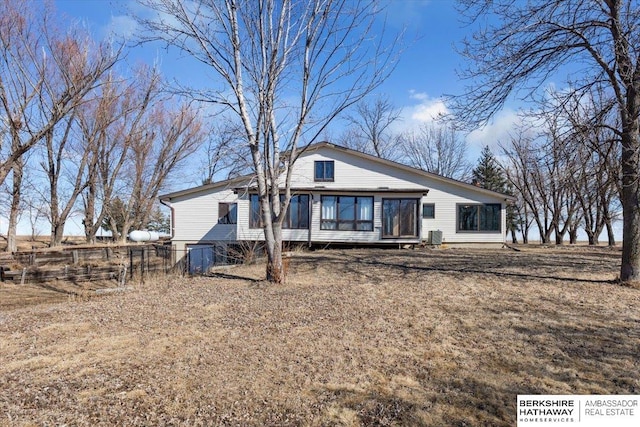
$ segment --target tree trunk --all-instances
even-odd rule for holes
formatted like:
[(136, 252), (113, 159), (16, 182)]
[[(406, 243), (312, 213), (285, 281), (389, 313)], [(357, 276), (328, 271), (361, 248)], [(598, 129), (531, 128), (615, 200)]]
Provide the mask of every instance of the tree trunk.
[(51, 222), (49, 247), (56, 247), (61, 245), (62, 238), (58, 238), (59, 233), (59, 225), (57, 221), (58, 216), (57, 201), (57, 197), (52, 196), (51, 200), (50, 213), (50, 222)]
[(569, 234), (570, 244), (574, 245), (578, 243), (577, 242), (578, 228), (576, 227), (577, 228), (572, 228), (569, 230)]
[(59, 224), (52, 225), (51, 232), (51, 238), (50, 247), (56, 247), (61, 246), (64, 238), (64, 222), (63, 222)]
[(536, 223), (538, 229), (540, 241), (541, 244), (545, 244), (548, 243), (545, 236), (545, 228), (542, 223), (542, 222), (539, 217), (535, 216), (534, 215), (534, 219)]
[(88, 184), (85, 204), (83, 224), (84, 228), (86, 243), (95, 244), (96, 240), (96, 235), (97, 229), (94, 224), (95, 212), (96, 190), (95, 177), (92, 176)]
[(623, 210), (623, 232), (622, 259), (620, 273), (620, 281), (625, 282), (640, 281), (640, 182), (640, 145), (639, 120), (633, 116), (625, 125), (623, 117), (622, 150), (621, 159), (622, 177), (621, 202)]
[(13, 169), (12, 188), (12, 199), (11, 203), (7, 234), (7, 243), (6, 252), (11, 253), (17, 251), (17, 226), (20, 209), (24, 160), (20, 156), (15, 162), (12, 168)]
[(275, 284), (283, 284), (286, 279), (286, 270), (283, 262), (282, 251), (282, 230), (280, 224), (274, 223), (272, 228), (273, 232), (272, 233), (273, 235), (271, 239), (267, 239), (267, 255), (266, 280)]
[(564, 234), (560, 229), (559, 227), (555, 226), (554, 228), (555, 240), (555, 244), (558, 245), (563, 245), (564, 241)]
[(511, 227), (511, 235), (513, 245), (518, 243), (516, 231), (515, 227)]
[(522, 231), (523, 244), (529, 244), (528, 237), (530, 229), (530, 224), (528, 220), (529, 216), (528, 209), (526, 202), (523, 206), (523, 213), (521, 217), (521, 227), (520, 227)]
[[(115, 242), (120, 242), (120, 239), (121, 235), (119, 230), (118, 229), (118, 225), (112, 213), (109, 218), (109, 227), (111, 231), (112, 235), (112, 241)], [(126, 238), (124, 242), (125, 244), (126, 242)]]
[(128, 234), (135, 229), (140, 229), (140, 224), (135, 224), (133, 218), (127, 216), (127, 212), (130, 212), (130, 208), (129, 210), (128, 207), (124, 213), (124, 220), (122, 224), (122, 229), (118, 231), (118, 242), (121, 244), (127, 244)]
[(608, 246), (615, 246), (616, 244), (615, 236), (613, 227), (610, 219), (607, 219), (605, 223), (606, 228), (607, 232), (608, 242)]

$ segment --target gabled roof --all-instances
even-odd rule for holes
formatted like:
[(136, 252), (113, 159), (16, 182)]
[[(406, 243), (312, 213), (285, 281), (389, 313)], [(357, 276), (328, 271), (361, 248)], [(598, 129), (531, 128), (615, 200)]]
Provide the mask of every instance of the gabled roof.
[(183, 196), (211, 190), (229, 188), (235, 188), (251, 180), (256, 175), (252, 174), (249, 174), (226, 180), (215, 182), (173, 192), (158, 196), (160, 200), (168, 200)]
[(402, 170), (417, 174), (439, 181), (459, 186), (464, 188), (471, 189), (480, 193), (500, 197), (514, 201), (515, 197), (505, 194), (482, 188), (475, 185), (429, 172), (400, 163), (375, 156), (345, 147), (328, 142), (321, 142), (309, 146), (304, 153), (315, 151), (319, 149), (327, 147), (333, 149), (343, 151), (355, 156)]
[[(401, 170), (420, 175), (441, 182), (451, 184), (483, 194), (506, 199), (510, 201), (514, 201), (515, 197), (482, 188), (475, 185), (421, 170), (404, 164), (370, 155), (362, 152), (328, 142), (320, 142), (307, 147), (299, 154), (302, 156), (311, 152), (326, 148), (333, 150), (345, 152), (351, 155)], [(248, 181), (252, 181), (255, 176), (253, 173), (235, 178), (178, 191), (159, 196), (159, 200), (169, 200), (178, 197), (221, 188), (234, 188)]]

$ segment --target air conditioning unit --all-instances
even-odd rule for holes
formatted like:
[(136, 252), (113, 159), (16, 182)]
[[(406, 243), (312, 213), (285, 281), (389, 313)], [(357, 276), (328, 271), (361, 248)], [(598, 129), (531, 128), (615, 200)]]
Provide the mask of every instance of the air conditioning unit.
[(431, 230), (433, 231), (429, 231), (429, 244), (434, 245), (441, 245), (443, 240), (443, 234), (441, 230)]

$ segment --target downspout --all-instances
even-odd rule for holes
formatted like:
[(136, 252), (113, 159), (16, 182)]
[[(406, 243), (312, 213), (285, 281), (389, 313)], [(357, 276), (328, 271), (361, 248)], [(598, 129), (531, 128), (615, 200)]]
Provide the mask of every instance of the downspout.
[(174, 209), (170, 203), (166, 203), (163, 199), (159, 199), (160, 203), (165, 206), (169, 208), (171, 213), (170, 216), (170, 224), (171, 256), (171, 263), (174, 267), (177, 262), (177, 253), (175, 249), (173, 244), (174, 230)]
[(311, 248), (312, 244), (312, 238), (313, 216), (314, 196), (311, 192), (309, 199), (309, 219), (308, 240), (308, 248)]
[(160, 203), (165, 206), (169, 208), (171, 213), (170, 216), (170, 239), (172, 240), (174, 236), (174, 209), (170, 203), (168, 205), (163, 199), (159, 199)]

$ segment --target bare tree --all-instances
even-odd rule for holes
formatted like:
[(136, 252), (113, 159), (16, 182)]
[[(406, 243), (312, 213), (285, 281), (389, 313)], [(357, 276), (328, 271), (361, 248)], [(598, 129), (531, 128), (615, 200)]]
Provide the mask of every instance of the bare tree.
[(355, 150), (390, 160), (397, 160), (401, 154), (398, 145), (399, 136), (391, 133), (391, 125), (400, 120), (401, 111), (392, 104), (387, 96), (377, 96), (373, 101), (363, 100), (356, 105), (354, 113), (347, 115), (345, 119), (349, 127), (342, 140), (342, 145)]
[(251, 163), (246, 160), (250, 158), (250, 153), (247, 146), (242, 143), (243, 134), (241, 129), (231, 123), (225, 121), (219, 125), (214, 127), (211, 131), (204, 145), (204, 159), (201, 165), (202, 172), (201, 179), (201, 185), (215, 182), (216, 176), (225, 172), (226, 178), (234, 177), (249, 173), (251, 169)]
[(115, 192), (126, 192), (126, 188), (119, 189), (121, 172), (129, 156), (129, 151), (135, 139), (139, 138), (147, 124), (146, 119), (150, 110), (160, 95), (160, 77), (155, 70), (140, 66), (128, 80), (111, 75), (104, 81), (99, 94), (91, 103), (87, 103), (79, 112), (78, 120), (82, 142), (89, 155), (86, 190), (83, 194), (85, 238), (90, 242), (94, 242), (97, 233), (101, 226), (111, 204), (111, 200)]
[(569, 134), (564, 149), (570, 171), (569, 177), (573, 192), (579, 202), (582, 213), (584, 229), (591, 245), (598, 244), (599, 235), (607, 228), (609, 245), (615, 245), (615, 238), (612, 232), (612, 222), (615, 216), (614, 211), (618, 200), (619, 188), (620, 166), (617, 162), (619, 143), (613, 129), (617, 128), (616, 121), (615, 103), (598, 88), (594, 87), (592, 91), (566, 99), (562, 99), (562, 113), (569, 125)]
[[(60, 246), (64, 237), (64, 228), (66, 221), (74, 206), (77, 198), (86, 185), (84, 175), (87, 159), (87, 152), (81, 153), (80, 159), (73, 156), (68, 148), (72, 141), (71, 133), (75, 119), (73, 110), (66, 119), (59, 123), (61, 130), (56, 134), (56, 127), (52, 128), (45, 136), (45, 145), (46, 157), (41, 163), (48, 179), (49, 186), (48, 197), (49, 208), (48, 216), (51, 226), (51, 232), (50, 247)], [(70, 178), (70, 186), (67, 187), (66, 177)], [(67, 189), (70, 193), (66, 199), (64, 195)]]
[(621, 142), (621, 201), (623, 213), (623, 245), (620, 278), (623, 282), (640, 280), (640, 28), (637, 24), (640, 19), (640, 7), (636, 1), (605, 0), (600, 2), (576, 0), (546, 0), (523, 2), (508, 0), (460, 0), (461, 11), (473, 21), (489, 14), (493, 17), (491, 24), (479, 29), (472, 38), (463, 43), (462, 54), (471, 61), (463, 76), (472, 81), (463, 97), (457, 98), (452, 107), (462, 120), (482, 122), (499, 110), (514, 92), (533, 93), (553, 74), (569, 63), (582, 63), (580, 74), (571, 73), (570, 91), (586, 91), (593, 85), (602, 85), (616, 102), (621, 126), (615, 130)]
[(119, 233), (120, 240), (125, 241), (128, 233), (133, 226), (139, 227), (145, 226), (148, 222), (158, 195), (162, 189), (170, 172), (174, 171), (186, 158), (197, 150), (204, 139), (204, 134), (198, 111), (189, 104), (181, 104), (178, 109), (170, 108), (175, 100), (171, 98), (156, 103), (140, 124), (139, 132), (133, 134), (128, 142), (128, 155), (126, 172), (121, 179), (128, 191), (121, 192), (122, 202), (119, 213), (111, 210), (115, 205), (110, 203), (108, 207), (108, 215), (112, 218), (120, 217), (124, 219), (120, 228), (111, 228)]
[(457, 131), (453, 125), (423, 124), (417, 132), (409, 132), (402, 135), (401, 146), (405, 153), (406, 162), (410, 165), (423, 170), (450, 178), (466, 181), (470, 179), (472, 166), (466, 159), (467, 143), (463, 136)]
[(24, 166), (29, 165), (31, 152), (29, 152), (15, 161), (12, 173), (8, 176), (3, 186), (3, 190), (8, 197), (6, 201), (2, 200), (3, 204), (7, 204), (9, 216), (8, 215), (7, 243), (6, 252), (14, 252), (18, 249), (17, 240), (17, 231), (19, 222), (26, 216), (31, 226), (31, 241), (35, 240), (37, 226), (41, 220), (46, 218), (47, 209), (45, 208), (41, 198), (41, 193), (36, 190), (37, 185), (35, 184), (32, 169)]
[(549, 243), (554, 229), (554, 211), (552, 199), (549, 195), (549, 178), (546, 173), (548, 168), (544, 165), (546, 154), (540, 150), (547, 144), (539, 144), (534, 134), (524, 127), (519, 127), (506, 146), (502, 145), (503, 166), (509, 181), (523, 201), (522, 211), (525, 217), (521, 219), (521, 223), (526, 223), (528, 214), (535, 223), (539, 232), (540, 242), (544, 244)]
[[(534, 155), (536, 150), (532, 145), (533, 138), (526, 134), (522, 129), (518, 129), (516, 134), (512, 135), (510, 140), (507, 145), (502, 145), (503, 166), (506, 173), (507, 178), (516, 191), (516, 194), (522, 199), (521, 218), (521, 224), (526, 223), (528, 216), (535, 222), (540, 234), (540, 239), (541, 243), (547, 243), (550, 234), (548, 221), (543, 220), (545, 210), (538, 202), (539, 196), (537, 188), (534, 184), (537, 168), (535, 162), (537, 162)], [(523, 232), (523, 240), (528, 240), (528, 231)]]
[[(79, 133), (79, 139), (81, 144), (88, 153), (86, 185), (85, 191), (81, 194), (84, 211), (83, 225), (87, 243), (94, 243), (104, 215), (104, 209), (100, 209), (101, 201), (108, 203), (112, 187), (107, 176), (106, 182), (100, 179), (101, 164), (109, 164), (104, 170), (108, 176), (117, 176), (126, 156), (126, 150), (118, 150), (123, 146), (124, 134), (114, 130), (117, 120), (122, 119), (121, 115), (126, 114), (120, 107), (131, 100), (132, 96), (128, 89), (119, 90), (121, 83), (110, 73), (103, 82), (98, 96), (83, 105), (77, 112), (77, 118)], [(119, 159), (112, 163), (111, 158)]]
[(250, 149), (260, 205), (267, 252), (267, 280), (280, 284), (286, 279), (282, 259), (282, 224), (285, 219), (291, 196), (290, 186), (292, 167), (303, 150), (319, 136), (333, 119), (377, 88), (392, 71), (397, 45), (392, 39), (386, 48), (384, 32), (375, 24), (379, 11), (377, 4), (368, 1), (338, 0), (207, 0), (191, 3), (174, 0), (138, 0), (158, 13), (161, 19), (141, 21), (152, 34), (145, 36), (147, 40), (161, 40), (200, 61), (220, 78), (218, 88), (191, 92), (201, 99), (226, 106), (242, 124), (245, 143)]
[[(515, 200), (512, 205), (514, 227), (512, 229), (512, 239), (513, 243), (517, 243), (517, 238), (513, 236), (513, 234), (518, 230), (521, 234), (523, 244), (528, 244), (530, 231), (534, 221), (534, 218), (530, 211), (529, 205), (524, 198), (522, 193), (518, 191), (513, 191), (513, 193)], [(513, 180), (517, 175), (512, 169), (502, 169), (505, 170), (505, 175), (509, 181), (512, 188), (514, 189)]]
[[(0, 113), (4, 118), (4, 123), (10, 143), (5, 145), (10, 150), (2, 152), (0, 160), (0, 183), (3, 183), (9, 173), (14, 172), (13, 210), (19, 209), (20, 197), (20, 175), (24, 163), (21, 159), (25, 154), (52, 132), (53, 128), (73, 110), (96, 85), (100, 78), (119, 58), (119, 50), (113, 50), (106, 45), (96, 45), (88, 42), (86, 35), (73, 27), (61, 32), (63, 26), (53, 20), (48, 2), (44, 7), (16, 0), (8, 0), (0, 3)], [(15, 250), (15, 227), (11, 227), (9, 241), (8, 250)]]
[(575, 195), (571, 190), (570, 182), (572, 178), (570, 160), (566, 154), (567, 141), (570, 137), (562, 119), (554, 114), (542, 114), (543, 122), (540, 132), (542, 146), (538, 149), (541, 154), (538, 174), (543, 177), (544, 181), (540, 180), (536, 181), (539, 186), (538, 191), (544, 199), (545, 206), (550, 210), (551, 225), (555, 236), (555, 243), (559, 245), (564, 243), (564, 237), (570, 229), (575, 229), (578, 222), (578, 203)]

